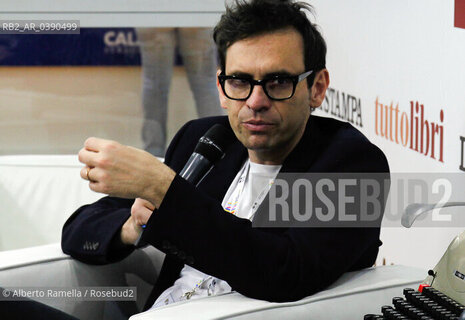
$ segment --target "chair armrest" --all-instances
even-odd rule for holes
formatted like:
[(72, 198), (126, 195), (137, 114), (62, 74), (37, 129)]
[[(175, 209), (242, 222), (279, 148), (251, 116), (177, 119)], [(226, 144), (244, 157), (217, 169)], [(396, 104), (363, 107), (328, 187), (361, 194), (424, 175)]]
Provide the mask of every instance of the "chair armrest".
[(345, 274), (329, 288), (316, 294), (295, 302), (281, 303), (273, 303), (248, 298), (236, 292), (224, 295), (201, 298), (193, 300), (180, 302), (148, 311), (131, 317), (130, 320), (167, 319), (181, 318), (185, 315), (189, 315), (189, 319), (306, 319), (362, 319), (364, 314), (373, 313), (379, 313), (382, 305), (390, 304), (393, 296), (402, 296), (402, 290), (406, 287), (414, 287), (424, 280), (426, 270), (411, 267), (399, 266), (384, 266)]
[(137, 250), (125, 259), (119, 262), (107, 265), (89, 265), (80, 262), (63, 253), (59, 243), (36, 247), (0, 252), (0, 286), (8, 288), (24, 287), (35, 288), (45, 287), (49, 288), (58, 287), (67, 288), (90, 287), (118, 287), (133, 286), (137, 287), (137, 302), (88, 301), (63, 299), (47, 300), (35, 299), (81, 319), (106, 319), (115, 318), (115, 312), (133, 313), (141, 310), (156, 280), (164, 258), (164, 254), (152, 247)]

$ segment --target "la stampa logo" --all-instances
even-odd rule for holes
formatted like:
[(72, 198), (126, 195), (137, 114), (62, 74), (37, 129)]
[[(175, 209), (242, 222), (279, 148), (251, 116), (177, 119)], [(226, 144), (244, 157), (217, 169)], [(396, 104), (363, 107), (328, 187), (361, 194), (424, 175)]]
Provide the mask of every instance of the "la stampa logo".
[(464, 28), (465, 30), (465, 0), (455, 0), (455, 15), (454, 26), (458, 28)]

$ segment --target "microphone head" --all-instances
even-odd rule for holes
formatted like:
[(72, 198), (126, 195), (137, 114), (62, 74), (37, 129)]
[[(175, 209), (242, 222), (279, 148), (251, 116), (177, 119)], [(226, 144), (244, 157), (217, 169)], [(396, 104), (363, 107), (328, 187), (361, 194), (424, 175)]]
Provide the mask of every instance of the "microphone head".
[(235, 138), (235, 136), (231, 129), (229, 129), (219, 124), (215, 124), (201, 137), (194, 151), (195, 152), (203, 156), (211, 162), (215, 162), (223, 157), (227, 146), (233, 142)]

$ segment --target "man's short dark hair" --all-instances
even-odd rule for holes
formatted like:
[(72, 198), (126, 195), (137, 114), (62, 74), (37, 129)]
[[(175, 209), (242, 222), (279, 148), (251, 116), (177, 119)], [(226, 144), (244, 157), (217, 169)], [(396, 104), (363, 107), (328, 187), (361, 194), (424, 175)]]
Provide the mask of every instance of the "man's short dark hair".
[(217, 46), (221, 70), (225, 73), (226, 57), (226, 50), (234, 43), (249, 37), (268, 33), (292, 27), (302, 35), (304, 44), (304, 62), (306, 71), (313, 70), (313, 75), (308, 82), (309, 87), (313, 83), (314, 75), (320, 70), (325, 68), (326, 46), (324, 39), (316, 27), (307, 17), (306, 12), (313, 13), (313, 9), (309, 4), (292, 0), (235, 0), (234, 5), (226, 7), (226, 12), (215, 27), (213, 36)]

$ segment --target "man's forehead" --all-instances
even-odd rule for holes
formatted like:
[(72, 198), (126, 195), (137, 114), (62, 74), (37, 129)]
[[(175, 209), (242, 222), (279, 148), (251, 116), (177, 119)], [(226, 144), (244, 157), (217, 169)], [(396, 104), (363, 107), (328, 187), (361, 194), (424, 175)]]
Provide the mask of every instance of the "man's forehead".
[(235, 42), (226, 50), (226, 73), (231, 75), (231, 72), (249, 73), (250, 74), (259, 72), (264, 74), (277, 73), (289, 73), (302, 72), (304, 67), (303, 48), (303, 40), (301, 35), (294, 29), (288, 28), (272, 32), (253, 36)]

